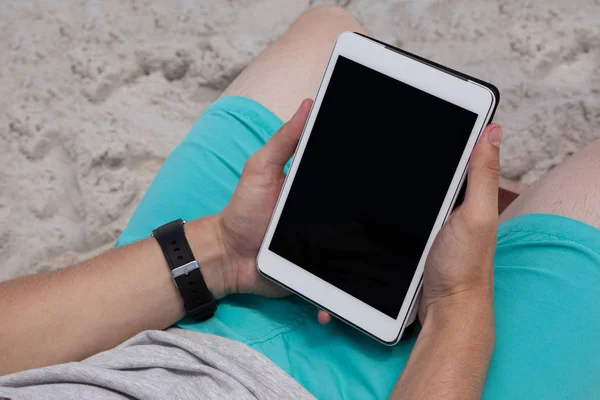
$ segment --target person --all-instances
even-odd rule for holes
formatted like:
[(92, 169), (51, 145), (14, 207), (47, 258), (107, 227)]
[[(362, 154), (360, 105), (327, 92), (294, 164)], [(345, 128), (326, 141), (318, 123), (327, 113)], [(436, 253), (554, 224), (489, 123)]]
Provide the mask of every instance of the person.
[[(497, 207), (501, 127), (495, 123), (486, 128), (471, 157), (466, 198), (439, 234), (427, 261), (419, 315), (422, 327), (418, 335), (391, 348), (382, 345), (262, 279), (256, 271), (255, 258), (284, 178), (284, 168), (294, 151), (314, 95), (335, 40), (342, 31), (367, 32), (348, 12), (336, 7), (318, 7), (301, 15), (286, 33), (259, 55), (203, 114), (181, 145), (172, 152), (147, 192), (115, 248), (91, 260), (61, 270), (29, 276), (0, 284), (0, 393), (0, 397), (19, 398), (333, 398), (485, 398), (592, 398), (600, 394), (600, 290), (600, 202), (600, 142), (595, 142), (553, 170), (523, 194), (498, 218)], [(153, 230), (180, 217), (188, 221), (183, 228), (207, 285), (219, 303), (215, 316), (202, 322), (184, 317), (184, 305)]]

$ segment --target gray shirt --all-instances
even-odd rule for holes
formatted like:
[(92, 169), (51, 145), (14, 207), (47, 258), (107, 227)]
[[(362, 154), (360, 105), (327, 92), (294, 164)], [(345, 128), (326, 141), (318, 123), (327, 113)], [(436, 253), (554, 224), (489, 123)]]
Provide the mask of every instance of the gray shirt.
[(315, 399), (303, 387), (268, 359), (242, 343), (211, 335), (171, 328), (169, 331), (146, 331), (141, 333), (115, 348), (93, 356), (81, 362), (74, 362), (31, 370), (0, 377), (0, 396), (12, 399), (68, 399), (72, 398), (95, 399), (299, 399)]

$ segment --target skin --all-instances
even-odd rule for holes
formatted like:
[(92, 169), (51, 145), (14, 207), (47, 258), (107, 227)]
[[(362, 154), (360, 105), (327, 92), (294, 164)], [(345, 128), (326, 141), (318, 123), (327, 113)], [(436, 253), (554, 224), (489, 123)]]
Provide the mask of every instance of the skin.
[[(146, 329), (165, 329), (184, 316), (183, 305), (161, 250), (153, 237), (127, 246), (111, 250), (96, 258), (61, 270), (25, 277), (0, 284), (0, 348), (3, 355), (0, 359), (0, 375), (48, 365), (78, 360), (111, 348)], [(424, 327), (392, 398), (425, 398), (436, 397), (475, 398), (481, 395), (494, 344), (493, 291), (493, 258), (497, 225), (498, 150), (500, 126), (492, 125), (486, 129), (473, 154), (469, 169), (469, 189), (464, 203), (453, 215), (438, 236), (427, 262), (420, 315)], [(209, 287), (217, 299), (232, 293), (252, 293), (271, 297), (286, 296), (286, 291), (261, 277), (256, 270), (256, 256), (285, 177), (282, 169), (295, 150), (312, 103), (306, 98), (289, 122), (284, 125), (265, 146), (248, 160), (237, 188), (229, 204), (220, 214), (192, 221), (185, 225), (186, 234)], [(323, 323), (329, 322), (331, 318), (320, 310), (318, 318)]]
[(498, 224), (497, 212), (499, 171), (499, 148), (502, 132), (500, 126), (493, 124), (485, 130), (470, 159), (468, 187), (464, 202), (451, 216), (438, 235), (426, 262), (422, 297), (420, 304), (419, 314), (423, 327), (413, 351), (392, 395), (394, 399), (410, 398), (415, 399), (441, 398), (450, 399), (474, 399), (481, 398), (495, 342), (494, 299), (494, 257)]

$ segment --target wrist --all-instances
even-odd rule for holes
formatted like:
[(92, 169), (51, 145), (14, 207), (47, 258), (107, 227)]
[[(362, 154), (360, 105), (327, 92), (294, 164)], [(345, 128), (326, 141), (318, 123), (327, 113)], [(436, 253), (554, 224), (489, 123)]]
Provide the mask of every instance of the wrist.
[(493, 295), (482, 294), (474, 297), (471, 293), (460, 293), (434, 302), (428, 306), (422, 332), (433, 337), (444, 336), (445, 340), (451, 341), (459, 346), (463, 345), (484, 355), (491, 357), (495, 344), (496, 331), (495, 324), (495, 317), (493, 303)]
[(428, 305), (422, 329), (391, 398), (438, 398), (442, 397), (463, 398), (477, 398), (481, 396), (492, 356), (495, 342), (495, 333), (493, 303), (484, 301), (480, 303), (461, 295), (450, 300), (442, 298)]
[(218, 219), (216, 216), (209, 216), (188, 222), (184, 225), (185, 233), (195, 258), (198, 263), (207, 286), (217, 300), (222, 298), (233, 291), (233, 271), (222, 236)]

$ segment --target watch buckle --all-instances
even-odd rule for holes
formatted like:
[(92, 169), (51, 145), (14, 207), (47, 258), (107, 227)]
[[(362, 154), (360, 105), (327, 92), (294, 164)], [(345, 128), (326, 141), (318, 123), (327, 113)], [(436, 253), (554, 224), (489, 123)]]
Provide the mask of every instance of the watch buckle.
[(176, 268), (171, 271), (172, 273), (173, 279), (175, 279), (182, 275), (187, 275), (194, 270), (195, 270), (199, 269), (199, 264), (195, 260), (183, 265)]

